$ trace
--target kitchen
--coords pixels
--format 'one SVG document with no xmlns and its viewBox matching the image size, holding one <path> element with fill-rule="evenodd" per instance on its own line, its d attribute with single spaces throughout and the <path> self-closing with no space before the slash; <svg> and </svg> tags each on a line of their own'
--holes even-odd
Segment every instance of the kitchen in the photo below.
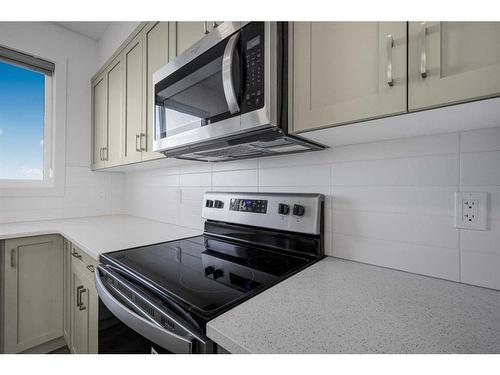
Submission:
<svg viewBox="0 0 500 375">
<path fill-rule="evenodd" d="M 149 353 L 254 354 L 381 354 L 500 354 L 500 22 L 410 21 L 400 15 L 398 21 L 316 22 L 155 20 L 151 14 L 142 18 L 154 21 L 0 22 L 0 259 L 1 270 L 0 349 L 1 353 L 144 354 Z"/>
</svg>

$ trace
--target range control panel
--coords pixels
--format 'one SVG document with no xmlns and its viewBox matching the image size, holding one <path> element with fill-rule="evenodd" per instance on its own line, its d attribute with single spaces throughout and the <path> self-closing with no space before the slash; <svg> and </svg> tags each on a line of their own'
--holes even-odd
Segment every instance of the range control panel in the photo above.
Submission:
<svg viewBox="0 0 500 375">
<path fill-rule="evenodd" d="M 206 192 L 204 198 L 202 215 L 204 219 L 240 224 L 304 233 L 319 234 L 323 217 L 324 196 L 320 194 L 261 193 L 242 193 Z"/>
<path fill-rule="evenodd" d="M 259 213 L 263 214 L 267 213 L 267 206 L 268 202 L 267 200 L 247 199 L 234 198 L 230 200 L 230 210 L 233 211 Z"/>
</svg>

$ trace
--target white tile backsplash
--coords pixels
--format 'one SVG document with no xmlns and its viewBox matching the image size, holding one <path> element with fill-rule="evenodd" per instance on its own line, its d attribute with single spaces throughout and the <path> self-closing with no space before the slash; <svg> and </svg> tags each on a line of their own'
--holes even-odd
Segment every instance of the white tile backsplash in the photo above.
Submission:
<svg viewBox="0 0 500 375">
<path fill-rule="evenodd" d="M 337 147 L 318 152 L 238 161 L 226 163 L 193 163 L 185 166 L 126 174 L 125 213 L 201 229 L 203 222 L 200 217 L 203 192 L 207 190 L 281 192 L 313 192 L 325 194 L 325 253 L 330 255 L 431 276 L 500 289 L 500 272 L 493 272 L 500 259 L 500 127 L 482 130 L 426 136 Z M 492 220 L 488 231 L 467 231 L 454 229 L 454 191 L 490 191 L 489 209 Z"/>
</svg>

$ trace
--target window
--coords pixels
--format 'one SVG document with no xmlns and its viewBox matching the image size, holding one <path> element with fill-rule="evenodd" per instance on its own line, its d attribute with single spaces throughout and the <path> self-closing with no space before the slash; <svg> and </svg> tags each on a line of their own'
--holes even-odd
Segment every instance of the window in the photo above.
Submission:
<svg viewBox="0 0 500 375">
<path fill-rule="evenodd" d="M 52 143 L 51 138 L 52 133 L 51 110 L 53 64 L 19 52 L 0 47 L 0 183 L 16 186 L 14 182 L 27 183 L 32 182 L 37 183 L 50 181 L 52 177 L 51 150 Z"/>
</svg>

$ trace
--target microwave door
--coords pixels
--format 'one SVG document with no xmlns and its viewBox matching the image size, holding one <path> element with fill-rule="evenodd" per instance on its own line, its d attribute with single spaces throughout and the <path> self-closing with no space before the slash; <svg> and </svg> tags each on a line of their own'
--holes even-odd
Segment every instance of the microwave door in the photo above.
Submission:
<svg viewBox="0 0 500 375">
<path fill-rule="evenodd" d="M 238 102 L 240 95 L 240 77 L 241 73 L 237 33 L 230 36 L 185 65 L 180 67 L 155 85 L 155 98 L 156 102 L 155 121 L 155 130 L 159 140 L 166 140 L 168 151 L 169 145 L 182 146 L 190 141 L 211 138 L 214 133 L 224 133 L 224 122 L 230 121 L 232 128 L 236 125 L 239 131 L 239 107 Z M 210 132 L 207 128 L 213 128 Z"/>
</svg>

